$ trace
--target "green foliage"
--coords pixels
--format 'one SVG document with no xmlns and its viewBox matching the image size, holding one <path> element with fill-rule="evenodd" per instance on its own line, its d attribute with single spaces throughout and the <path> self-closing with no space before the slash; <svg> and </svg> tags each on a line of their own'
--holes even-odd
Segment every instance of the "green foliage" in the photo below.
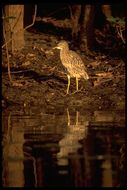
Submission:
<svg viewBox="0 0 127 190">
<path fill-rule="evenodd" d="M 125 45 L 125 39 L 124 35 L 125 31 L 125 18 L 123 17 L 124 18 L 114 17 L 111 16 L 107 18 L 107 21 L 110 22 L 111 26 L 115 28 L 116 32 L 121 40 L 122 40 L 122 41 Z"/>
<path fill-rule="evenodd" d="M 125 29 L 125 18 L 123 17 L 124 18 L 115 17 L 111 17 L 113 16 L 109 17 L 106 19 L 110 22 L 113 27 L 116 27 L 116 25 L 121 27 L 121 28 Z"/>
</svg>

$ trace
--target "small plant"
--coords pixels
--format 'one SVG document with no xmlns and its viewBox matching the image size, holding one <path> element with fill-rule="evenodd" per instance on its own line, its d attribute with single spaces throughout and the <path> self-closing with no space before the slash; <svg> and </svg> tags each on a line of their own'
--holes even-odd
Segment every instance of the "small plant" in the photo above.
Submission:
<svg viewBox="0 0 127 190">
<path fill-rule="evenodd" d="M 124 18 L 114 17 L 110 16 L 112 17 L 108 17 L 107 19 L 110 23 L 112 27 L 114 27 L 117 33 L 117 34 L 124 44 L 125 44 L 125 38 L 123 33 L 125 32 L 125 18 L 123 17 Z"/>
</svg>

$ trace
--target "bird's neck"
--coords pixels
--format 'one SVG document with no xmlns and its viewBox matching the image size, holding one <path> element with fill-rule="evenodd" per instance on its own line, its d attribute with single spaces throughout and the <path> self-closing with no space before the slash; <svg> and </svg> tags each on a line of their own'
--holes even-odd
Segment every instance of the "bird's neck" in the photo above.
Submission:
<svg viewBox="0 0 127 190">
<path fill-rule="evenodd" d="M 67 47 L 60 50 L 62 51 L 59 53 L 64 54 L 68 54 L 69 50 L 69 48 Z"/>
</svg>

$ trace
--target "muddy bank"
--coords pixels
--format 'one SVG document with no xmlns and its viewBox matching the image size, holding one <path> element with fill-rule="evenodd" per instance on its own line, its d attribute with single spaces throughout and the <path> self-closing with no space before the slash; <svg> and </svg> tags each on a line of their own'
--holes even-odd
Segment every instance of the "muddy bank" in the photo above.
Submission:
<svg viewBox="0 0 127 190">
<path fill-rule="evenodd" d="M 106 55 L 96 54 L 95 58 L 88 57 L 84 54 L 80 52 L 80 56 L 81 55 L 87 68 L 90 77 L 89 81 L 84 81 L 82 78 L 79 82 L 79 92 L 74 93 L 76 88 L 75 79 L 71 79 L 70 92 L 67 96 L 66 94 L 67 82 L 67 77 L 63 67 L 60 61 L 59 54 L 58 50 L 53 51 L 52 48 L 57 44 L 58 40 L 55 36 L 48 35 L 44 34 L 34 34 L 29 32 L 25 32 L 26 42 L 25 48 L 20 52 L 15 53 L 14 55 L 10 55 L 11 74 L 12 76 L 13 84 L 9 81 L 8 77 L 7 68 L 7 63 L 5 50 L 3 50 L 2 55 L 2 105 L 4 109 L 11 106 L 30 109 L 37 106 L 45 110 L 47 109 L 50 110 L 58 109 L 59 110 L 68 107 L 72 109 L 116 109 L 125 110 L 125 64 L 123 60 L 119 58 Z M 79 51 L 75 49 L 72 49 L 77 51 L 79 54 Z"/>
</svg>

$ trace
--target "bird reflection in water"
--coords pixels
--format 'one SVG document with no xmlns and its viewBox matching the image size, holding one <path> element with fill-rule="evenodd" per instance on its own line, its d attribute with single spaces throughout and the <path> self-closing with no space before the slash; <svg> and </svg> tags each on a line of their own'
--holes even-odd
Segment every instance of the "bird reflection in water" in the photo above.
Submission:
<svg viewBox="0 0 127 190">
<path fill-rule="evenodd" d="M 68 121 L 67 128 L 67 132 L 64 136 L 59 142 L 60 151 L 57 154 L 57 164 L 63 166 L 67 166 L 68 164 L 68 158 L 69 154 L 76 154 L 78 150 L 78 149 L 82 147 L 81 143 L 78 141 L 87 137 L 88 127 L 88 121 L 84 121 L 86 122 L 82 124 L 79 122 L 79 113 L 77 110 L 76 115 L 76 120 L 75 124 L 72 125 L 71 122 L 70 114 L 68 108 L 67 111 L 67 117 Z"/>
</svg>

